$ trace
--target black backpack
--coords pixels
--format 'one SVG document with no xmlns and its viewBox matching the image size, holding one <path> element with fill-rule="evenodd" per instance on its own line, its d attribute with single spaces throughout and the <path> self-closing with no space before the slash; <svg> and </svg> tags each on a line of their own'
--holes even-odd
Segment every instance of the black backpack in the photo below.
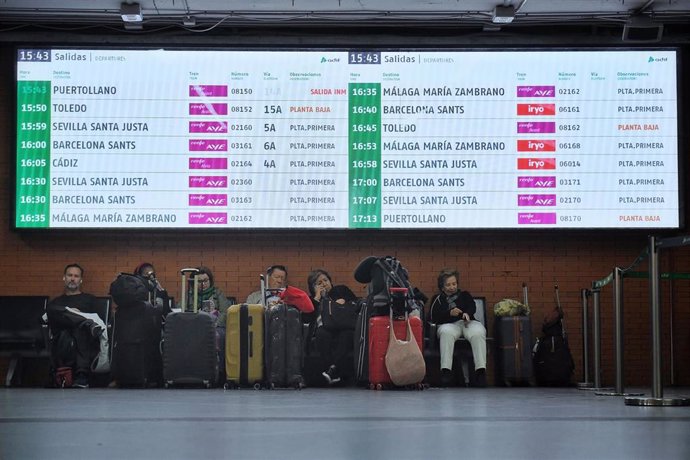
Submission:
<svg viewBox="0 0 690 460">
<path fill-rule="evenodd" d="M 110 295 L 118 307 L 129 306 L 143 302 L 148 301 L 150 289 L 148 281 L 141 277 L 136 275 L 124 273 L 120 273 L 110 286 Z"/>
<path fill-rule="evenodd" d="M 371 315 L 388 315 L 390 307 L 395 315 L 398 316 L 414 310 L 421 310 L 421 305 L 425 300 L 425 296 L 410 283 L 408 272 L 396 258 L 391 256 L 379 257 L 370 256 L 362 261 L 355 270 L 354 276 L 357 281 L 369 284 L 367 301 L 372 311 Z"/>
<path fill-rule="evenodd" d="M 556 286 L 556 293 L 557 305 L 553 312 L 545 318 L 542 328 L 542 336 L 538 338 L 533 350 L 533 366 L 536 383 L 541 386 L 570 386 L 574 368 L 574 363 L 568 342 L 563 320 L 563 314 L 558 297 L 558 287 Z"/>
</svg>

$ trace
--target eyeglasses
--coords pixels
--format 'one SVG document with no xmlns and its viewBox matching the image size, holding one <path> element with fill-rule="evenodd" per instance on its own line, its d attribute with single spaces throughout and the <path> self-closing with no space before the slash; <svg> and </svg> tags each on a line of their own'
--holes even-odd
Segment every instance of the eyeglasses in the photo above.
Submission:
<svg viewBox="0 0 690 460">
<path fill-rule="evenodd" d="M 206 279 L 198 279 L 198 282 L 201 284 L 210 284 L 210 279 L 208 278 L 204 278 Z"/>
</svg>

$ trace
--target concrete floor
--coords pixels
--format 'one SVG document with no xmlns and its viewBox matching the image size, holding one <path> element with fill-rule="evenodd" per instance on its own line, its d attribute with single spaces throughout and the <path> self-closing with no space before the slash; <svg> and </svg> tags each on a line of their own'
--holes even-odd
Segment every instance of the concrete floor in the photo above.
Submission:
<svg viewBox="0 0 690 460">
<path fill-rule="evenodd" d="M 489 388 L 483 389 L 430 389 L 423 391 L 372 391 L 359 388 L 287 390 L 155 389 L 144 390 L 100 389 L 77 390 L 22 388 L 0 389 L 0 459 L 130 459 L 345 459 L 659 459 L 690 459 L 690 407 L 648 407 L 626 406 L 622 397 L 596 396 L 593 392 L 574 389 L 518 388 Z M 686 389 L 664 389 L 664 397 L 690 394 Z"/>
</svg>

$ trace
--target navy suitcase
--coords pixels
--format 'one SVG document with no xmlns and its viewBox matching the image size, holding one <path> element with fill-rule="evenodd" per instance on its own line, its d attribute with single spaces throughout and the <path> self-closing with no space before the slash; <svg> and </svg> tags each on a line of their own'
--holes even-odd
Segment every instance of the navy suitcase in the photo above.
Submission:
<svg viewBox="0 0 690 460">
<path fill-rule="evenodd" d="M 266 383 L 269 388 L 290 386 L 300 389 L 305 386 L 302 372 L 304 347 L 303 342 L 304 328 L 299 310 L 291 306 L 283 304 L 279 304 L 269 307 L 266 312 L 265 327 L 266 332 L 265 345 L 266 357 L 265 361 L 266 369 Z"/>
<path fill-rule="evenodd" d="M 176 385 L 201 385 L 209 388 L 216 383 L 217 379 L 218 360 L 214 319 L 209 315 L 202 313 L 179 312 L 169 314 L 166 319 L 163 338 L 163 374 L 165 386 Z"/>
<path fill-rule="evenodd" d="M 531 320 L 529 316 L 504 316 L 494 318 L 494 335 L 496 346 L 496 383 L 508 386 L 522 384 L 532 384 L 533 378 L 532 355 L 532 343 Z"/>
</svg>

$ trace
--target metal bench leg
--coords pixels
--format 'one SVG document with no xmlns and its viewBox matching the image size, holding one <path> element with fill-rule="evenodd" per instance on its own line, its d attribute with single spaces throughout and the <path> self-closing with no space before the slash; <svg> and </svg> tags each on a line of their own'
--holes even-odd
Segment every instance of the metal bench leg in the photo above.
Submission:
<svg viewBox="0 0 690 460">
<path fill-rule="evenodd" d="M 17 368 L 19 361 L 22 358 L 19 356 L 12 356 L 9 365 L 6 376 L 6 380 L 5 385 L 7 387 L 11 387 L 12 385 L 12 380 L 14 376 L 14 374 Z"/>
</svg>

